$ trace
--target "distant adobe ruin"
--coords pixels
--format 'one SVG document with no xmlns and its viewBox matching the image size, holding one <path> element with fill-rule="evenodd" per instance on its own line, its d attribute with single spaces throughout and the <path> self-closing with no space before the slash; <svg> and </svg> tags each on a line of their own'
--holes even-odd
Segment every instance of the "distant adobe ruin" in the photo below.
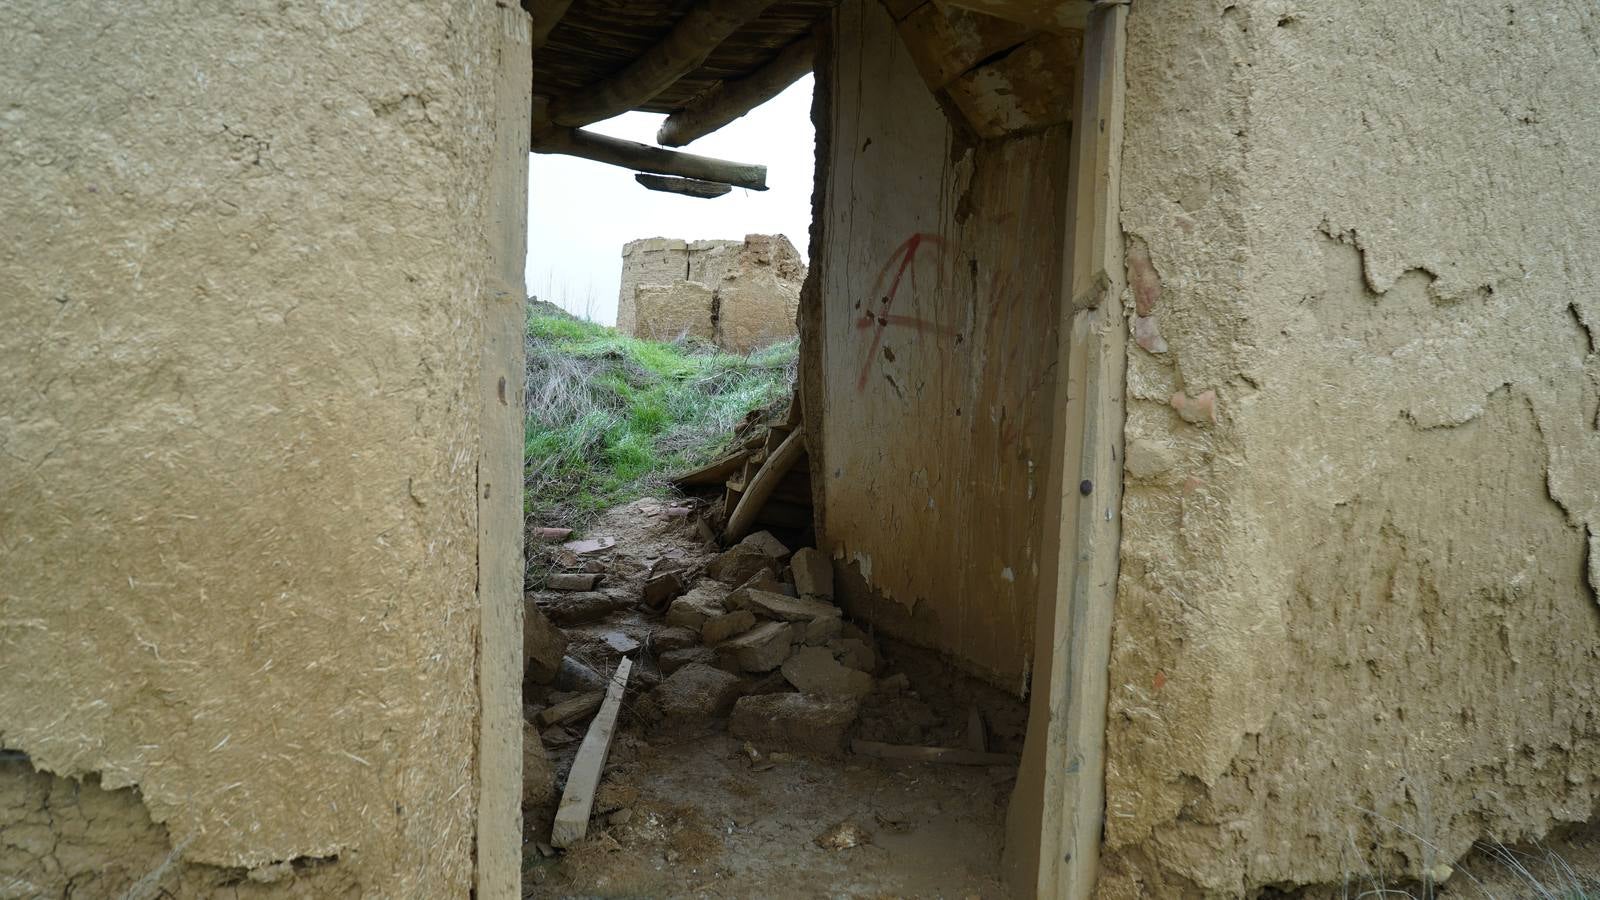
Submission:
<svg viewBox="0 0 1600 900">
<path fill-rule="evenodd" d="M 617 319 L 618 330 L 641 338 L 671 340 L 687 336 L 712 342 L 732 352 L 744 353 L 797 336 L 795 317 L 806 268 L 792 244 L 784 235 L 751 234 L 742 241 L 722 240 L 687 241 L 660 237 L 632 241 L 625 245 Z"/>
</svg>

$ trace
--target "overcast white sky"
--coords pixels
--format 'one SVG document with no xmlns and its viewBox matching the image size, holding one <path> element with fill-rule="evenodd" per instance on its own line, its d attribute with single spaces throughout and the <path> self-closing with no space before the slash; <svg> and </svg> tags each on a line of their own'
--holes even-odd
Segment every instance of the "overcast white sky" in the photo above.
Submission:
<svg viewBox="0 0 1600 900">
<path fill-rule="evenodd" d="M 746 233 L 780 233 L 788 236 L 803 258 L 807 252 L 813 169 L 814 132 L 809 119 L 813 79 L 808 75 L 767 103 L 720 130 L 681 149 L 689 152 L 741 162 L 766 164 L 768 191 L 734 190 L 723 197 L 705 200 L 646 190 L 633 180 L 633 171 L 567 156 L 532 154 L 530 164 L 529 248 L 526 271 L 528 293 L 605 324 L 614 324 L 620 279 L 622 245 L 633 239 L 656 236 L 689 239 L 741 239 Z M 588 127 L 597 132 L 653 145 L 662 115 L 631 112 Z"/>
</svg>

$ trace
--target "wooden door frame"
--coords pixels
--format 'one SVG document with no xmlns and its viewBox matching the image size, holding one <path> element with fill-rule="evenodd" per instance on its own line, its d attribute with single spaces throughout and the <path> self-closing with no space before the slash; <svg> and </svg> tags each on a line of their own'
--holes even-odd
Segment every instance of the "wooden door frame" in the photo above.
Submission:
<svg viewBox="0 0 1600 900">
<path fill-rule="evenodd" d="M 474 895 L 481 900 L 521 897 L 523 721 L 521 708 L 524 551 L 523 486 L 526 294 L 524 276 L 528 237 L 529 143 L 532 72 L 530 16 L 515 2 L 497 4 L 494 128 L 495 141 L 486 198 L 488 269 L 481 302 L 480 437 L 477 486 L 478 520 L 478 716 L 473 775 L 476 782 Z"/>
<path fill-rule="evenodd" d="M 1127 325 L 1121 302 L 1125 285 L 1119 193 L 1125 82 L 1126 3 L 1095 7 L 1086 24 L 1072 125 L 1065 278 L 1062 307 L 1056 408 L 1061 412 L 1053 439 L 1049 495 L 1058 503 L 1056 514 L 1047 516 L 1043 547 L 1055 554 L 1054 577 L 1041 577 L 1028 733 L 1022 767 L 1008 816 L 1007 873 L 1017 895 L 1079 900 L 1093 895 L 1103 830 L 1106 710 L 1112 620 L 1119 560 Z"/>
</svg>

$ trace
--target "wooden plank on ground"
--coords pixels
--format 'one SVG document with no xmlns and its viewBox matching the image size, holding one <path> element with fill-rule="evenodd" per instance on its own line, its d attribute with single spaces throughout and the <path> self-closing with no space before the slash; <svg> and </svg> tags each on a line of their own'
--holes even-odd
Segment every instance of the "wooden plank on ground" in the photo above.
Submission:
<svg viewBox="0 0 1600 900">
<path fill-rule="evenodd" d="M 1019 760 L 1015 754 L 980 752 L 965 749 L 908 745 L 897 745 L 859 739 L 854 739 L 850 745 L 854 754 L 890 760 L 916 762 L 987 766 L 1001 766 L 1016 765 Z"/>
<path fill-rule="evenodd" d="M 632 659 L 623 658 L 613 674 L 600 710 L 592 722 L 571 767 L 552 829 L 551 845 L 562 848 L 570 846 L 586 835 L 595 795 L 611 745 L 623 696 L 632 665 Z"/>
<path fill-rule="evenodd" d="M 537 714 L 536 721 L 542 728 L 581 719 L 593 714 L 599 709 L 605 699 L 605 692 L 593 691 L 583 693 L 546 708 Z"/>
<path fill-rule="evenodd" d="M 987 731 L 982 714 L 977 706 L 973 705 L 969 709 L 968 724 L 966 736 L 967 748 L 976 752 L 988 752 Z"/>
</svg>

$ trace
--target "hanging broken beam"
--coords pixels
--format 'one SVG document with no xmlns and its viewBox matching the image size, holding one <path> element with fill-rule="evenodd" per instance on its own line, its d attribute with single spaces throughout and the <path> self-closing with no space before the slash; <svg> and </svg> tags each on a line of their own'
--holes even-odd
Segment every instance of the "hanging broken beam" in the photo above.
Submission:
<svg viewBox="0 0 1600 900">
<path fill-rule="evenodd" d="M 775 0 L 704 0 L 689 11 L 662 41 L 647 50 L 624 69 L 612 76 L 554 100 L 549 107 L 550 120 L 556 125 L 578 127 L 609 118 L 648 103 L 684 76 L 697 69 L 724 40 L 763 13 Z"/>
<path fill-rule="evenodd" d="M 548 128 L 533 135 L 531 148 L 532 152 L 568 155 L 655 174 L 681 177 L 757 190 L 766 190 L 766 166 L 733 162 L 676 151 L 569 128 Z"/>
<path fill-rule="evenodd" d="M 657 133 L 657 142 L 665 146 L 681 146 L 722 128 L 778 94 L 813 68 L 816 44 L 813 38 L 807 37 L 790 44 L 773 60 L 755 72 L 741 79 L 719 83 L 667 118 Z"/>
<path fill-rule="evenodd" d="M 731 185 L 694 179 L 639 173 L 634 176 L 636 181 L 642 186 L 650 190 L 704 199 L 716 198 L 725 195 L 731 191 Z"/>
</svg>

